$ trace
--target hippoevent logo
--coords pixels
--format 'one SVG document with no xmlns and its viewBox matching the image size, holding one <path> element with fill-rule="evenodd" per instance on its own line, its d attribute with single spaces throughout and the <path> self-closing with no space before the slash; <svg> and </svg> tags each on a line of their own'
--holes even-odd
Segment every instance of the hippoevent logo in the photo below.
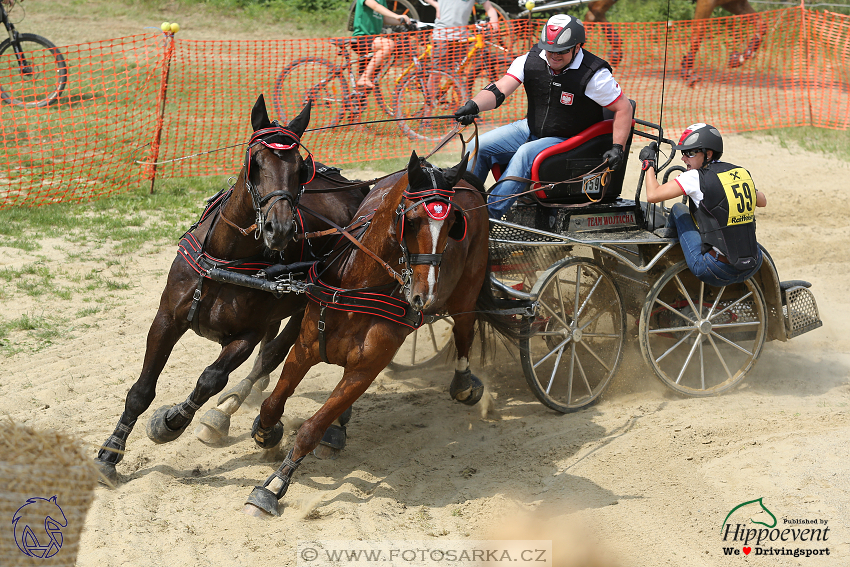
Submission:
<svg viewBox="0 0 850 567">
<path fill-rule="evenodd" d="M 730 510 L 723 522 L 721 529 L 723 555 L 735 555 L 811 557 L 817 555 L 831 555 L 828 545 L 829 533 L 828 520 L 819 518 L 782 517 L 781 522 L 777 517 L 764 503 L 762 498 L 741 503 Z"/>
<path fill-rule="evenodd" d="M 62 529 L 67 527 L 67 520 L 64 513 L 57 502 L 57 495 L 49 499 L 37 497 L 30 498 L 15 512 L 12 521 L 16 543 L 21 552 L 28 556 L 43 559 L 53 557 L 61 549 L 63 542 Z"/>
</svg>

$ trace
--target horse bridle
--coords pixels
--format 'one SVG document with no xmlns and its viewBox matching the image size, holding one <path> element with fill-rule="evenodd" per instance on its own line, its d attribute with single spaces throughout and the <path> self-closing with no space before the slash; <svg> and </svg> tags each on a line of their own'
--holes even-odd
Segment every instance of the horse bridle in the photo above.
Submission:
<svg viewBox="0 0 850 567">
<path fill-rule="evenodd" d="M 243 234 L 248 235 L 253 227 L 255 240 L 260 240 L 263 236 L 263 227 L 269 211 L 280 201 L 285 201 L 289 203 L 294 215 L 307 184 L 315 177 L 316 171 L 315 163 L 311 152 L 305 148 L 312 170 L 310 177 L 304 180 L 299 172 L 299 191 L 294 195 L 285 189 L 278 189 L 262 196 L 250 180 L 251 152 L 255 146 L 261 145 L 273 151 L 280 151 L 289 150 L 299 147 L 304 147 L 299 136 L 290 130 L 280 126 L 275 121 L 271 127 L 261 129 L 254 132 L 249 141 L 243 164 L 245 171 L 244 182 L 251 197 L 255 215 L 255 224 L 247 229 L 239 229 Z M 267 141 L 266 139 L 276 135 L 290 139 L 293 143 L 287 144 Z M 264 214 L 263 209 L 270 200 L 271 202 Z"/>
<path fill-rule="evenodd" d="M 454 188 L 444 189 L 438 188 L 436 180 L 431 170 L 425 170 L 432 179 L 433 187 L 413 192 L 409 184 L 403 193 L 403 197 L 411 201 L 410 205 L 405 208 L 403 202 L 399 203 L 396 212 L 396 233 L 402 252 L 402 256 L 399 260 L 399 264 L 405 265 L 402 275 L 408 287 L 412 273 L 412 266 L 419 265 L 431 265 L 436 267 L 440 266 L 444 250 L 439 253 L 411 254 L 406 245 L 404 237 L 404 227 L 405 217 L 408 212 L 421 205 L 426 208 L 426 212 L 430 213 L 427 208 L 429 204 L 440 203 L 447 207 L 446 220 L 454 207 L 463 212 L 451 199 L 455 193 Z"/>
</svg>

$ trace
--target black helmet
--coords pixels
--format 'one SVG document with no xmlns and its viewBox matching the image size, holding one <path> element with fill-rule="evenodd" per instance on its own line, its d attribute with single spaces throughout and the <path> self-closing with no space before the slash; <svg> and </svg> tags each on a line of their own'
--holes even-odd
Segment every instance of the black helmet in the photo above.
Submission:
<svg viewBox="0 0 850 567">
<path fill-rule="evenodd" d="M 564 14 L 559 14 L 550 18 L 542 29 L 541 36 L 538 46 L 541 50 L 557 53 L 566 51 L 586 41 L 585 29 L 581 21 L 571 16 Z"/>
<path fill-rule="evenodd" d="M 708 124 L 702 123 L 697 123 L 689 126 L 685 129 L 680 138 L 679 143 L 674 148 L 681 151 L 694 149 L 711 150 L 715 153 L 712 159 L 719 159 L 723 152 L 723 143 L 722 138 L 718 130 L 714 127 Z"/>
</svg>

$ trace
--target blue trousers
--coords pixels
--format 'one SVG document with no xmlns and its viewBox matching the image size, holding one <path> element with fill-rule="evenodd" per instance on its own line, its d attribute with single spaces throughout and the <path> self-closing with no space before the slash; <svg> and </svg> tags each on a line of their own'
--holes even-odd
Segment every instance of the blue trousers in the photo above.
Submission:
<svg viewBox="0 0 850 567">
<path fill-rule="evenodd" d="M 567 139 L 556 137 L 536 138 L 530 134 L 526 118 L 484 133 L 479 139 L 479 147 L 478 160 L 473 173 L 484 182 L 493 165 L 499 163 L 508 164 L 502 175 L 529 178 L 534 160 L 540 152 Z M 516 200 L 514 195 L 527 189 L 528 184 L 514 181 L 504 181 L 492 187 L 488 200 L 488 211 L 491 218 L 501 219 Z"/>
<path fill-rule="evenodd" d="M 720 287 L 742 282 L 753 276 L 760 269 L 763 259 L 761 250 L 759 247 L 756 267 L 745 271 L 740 271 L 733 266 L 720 261 L 708 253 L 702 254 L 702 239 L 687 206 L 681 203 L 676 203 L 671 210 L 667 222 L 667 227 L 675 227 L 678 233 L 679 242 L 690 271 L 700 280 L 710 285 Z"/>
</svg>

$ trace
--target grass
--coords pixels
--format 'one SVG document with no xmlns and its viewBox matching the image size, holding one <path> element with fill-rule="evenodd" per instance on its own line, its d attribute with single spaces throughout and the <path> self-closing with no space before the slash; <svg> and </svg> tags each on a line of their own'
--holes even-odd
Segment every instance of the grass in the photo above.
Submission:
<svg viewBox="0 0 850 567">
<path fill-rule="evenodd" d="M 813 127 L 796 127 L 792 128 L 765 130 L 764 133 L 776 139 L 782 147 L 786 148 L 790 145 L 795 144 L 808 151 L 820 153 L 833 156 L 844 161 L 850 161 L 850 131 L 831 130 Z"/>
<path fill-rule="evenodd" d="M 173 246 L 186 229 L 199 217 L 206 199 L 225 185 L 225 178 L 167 179 L 158 182 L 156 192 L 150 195 L 147 187 L 85 203 L 48 205 L 35 208 L 12 208 L 0 210 L 0 239 L 3 245 L 38 254 L 29 256 L 29 261 L 16 267 L 0 267 L 0 296 L 5 304 L 12 305 L 27 298 L 38 298 L 38 303 L 51 305 L 42 315 L 28 313 L 7 318 L 0 312 L 0 355 L 10 356 L 23 350 L 38 351 L 51 344 L 61 336 L 63 341 L 72 338 L 74 330 L 89 328 L 91 323 L 80 323 L 78 319 L 119 309 L 133 285 L 126 263 L 132 256 L 164 246 Z M 48 259 L 43 240 L 60 239 L 65 245 L 49 252 L 63 256 L 59 261 Z M 68 311 L 61 304 L 75 298 L 96 304 Z M 81 272 L 81 266 L 94 266 Z"/>
</svg>

